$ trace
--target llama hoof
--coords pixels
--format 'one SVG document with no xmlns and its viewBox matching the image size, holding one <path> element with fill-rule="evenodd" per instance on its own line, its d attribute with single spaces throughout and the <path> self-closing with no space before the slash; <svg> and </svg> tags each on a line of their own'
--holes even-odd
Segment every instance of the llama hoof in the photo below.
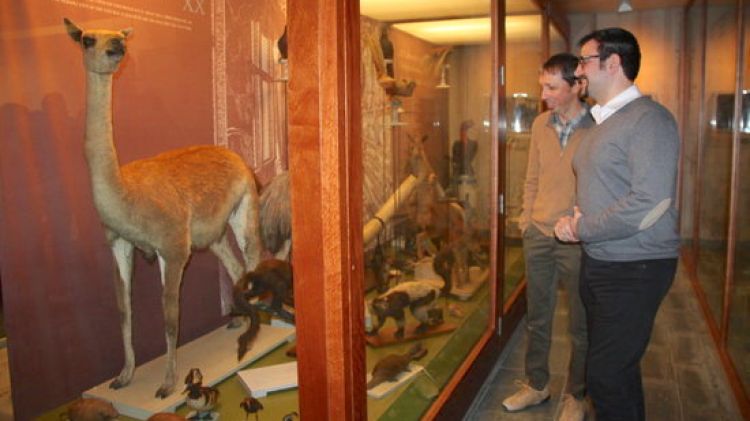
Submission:
<svg viewBox="0 0 750 421">
<path fill-rule="evenodd" d="M 118 378 L 114 380 L 109 384 L 109 388 L 112 389 L 116 390 L 124 387 L 128 385 L 129 383 L 130 382 L 123 381 Z"/>
<path fill-rule="evenodd" d="M 156 391 L 155 396 L 156 398 L 163 399 L 172 394 L 174 387 L 162 386 Z"/>
<path fill-rule="evenodd" d="M 227 327 L 227 329 L 235 329 L 241 327 L 242 323 L 242 321 L 240 317 L 234 317 L 228 322 Z"/>
</svg>

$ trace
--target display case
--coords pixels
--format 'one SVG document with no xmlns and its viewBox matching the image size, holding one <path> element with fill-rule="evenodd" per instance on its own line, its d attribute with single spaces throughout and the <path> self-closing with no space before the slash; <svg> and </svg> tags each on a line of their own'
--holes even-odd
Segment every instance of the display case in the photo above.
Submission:
<svg viewBox="0 0 750 421">
<path fill-rule="evenodd" d="M 729 382 L 745 420 L 750 416 L 750 361 L 748 331 L 744 326 L 750 313 L 748 297 L 748 264 L 747 247 L 750 236 L 748 217 L 750 190 L 747 180 L 750 157 L 748 150 L 750 139 L 747 135 L 749 70 L 748 61 L 750 8 L 747 2 L 729 3 L 719 1 L 703 0 L 690 5 L 686 11 L 686 44 L 690 58 L 684 65 L 688 98 L 683 126 L 684 142 L 681 178 L 683 256 Z"/>
<path fill-rule="evenodd" d="M 523 129 L 537 108 L 534 94 L 506 105 L 506 79 L 535 76 L 538 63 L 506 70 L 506 14 L 527 6 L 537 11 L 528 23 L 538 30 L 542 25 L 537 4 L 525 2 L 458 1 L 446 9 L 419 10 L 390 6 L 380 12 L 363 2 L 297 0 L 155 3 L 142 0 L 33 1 L 3 5 L 1 66 L 12 76 L 0 82 L 2 206 L 2 289 L 16 418 L 56 419 L 81 395 L 115 401 L 124 419 L 145 419 L 154 412 L 175 411 L 183 416 L 196 409 L 190 390 L 217 389 L 219 398 L 212 410 L 224 419 L 243 419 L 263 406 L 261 418 L 278 419 L 297 412 L 307 419 L 455 419 L 466 409 L 515 326 L 503 320 L 504 246 L 507 215 L 501 198 L 506 188 L 505 147 L 510 144 L 509 114 Z M 203 158 L 193 167 L 180 158 L 168 178 L 156 177 L 163 161 L 143 161 L 163 152 L 201 144 L 232 151 L 254 175 L 257 199 L 249 191 L 243 170 L 233 177 L 246 195 L 229 205 L 212 241 L 199 240 L 177 223 L 164 224 L 155 215 L 182 213 L 188 196 L 196 219 L 223 208 L 215 187 L 206 188 L 205 180 L 229 178 Z M 171 253 L 158 241 L 132 235 L 132 225 L 150 234 L 162 224 L 165 237 L 191 238 L 181 255 L 184 272 L 175 277 Z M 131 186 L 126 199 L 103 203 L 100 189 L 118 163 Z M 473 38 L 440 38 L 417 23 L 457 27 L 464 37 L 475 27 Z M 129 384 L 124 374 L 109 387 L 130 357 L 129 341 L 133 339 L 135 373 Z M 132 307 L 117 299 L 117 285 L 131 285 Z M 139 214 L 146 196 L 159 205 L 156 214 Z M 120 217 L 136 216 L 125 229 L 110 217 L 113 211 Z M 395 366 L 401 369 L 378 384 L 370 380 Z M 227 329 L 231 312 L 245 323 L 238 329 Z M 175 330 L 179 330 L 174 373 L 170 371 Z M 101 53 L 106 66 L 88 63 L 94 51 Z M 243 356 L 240 350 L 242 335 L 253 335 Z M 162 388 L 165 375 L 174 380 L 173 391 Z M 121 400 L 138 389 L 133 406 Z M 75 28 L 112 30 L 104 33 L 78 32 Z M 121 314 L 133 325 L 120 329 Z M 65 16 L 78 26 L 63 25 Z M 232 252 L 241 270 L 226 254 Z"/>
</svg>

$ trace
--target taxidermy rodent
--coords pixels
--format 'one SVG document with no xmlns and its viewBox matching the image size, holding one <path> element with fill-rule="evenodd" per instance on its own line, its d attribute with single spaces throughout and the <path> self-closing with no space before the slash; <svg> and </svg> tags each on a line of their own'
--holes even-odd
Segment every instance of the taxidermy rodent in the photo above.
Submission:
<svg viewBox="0 0 750 421">
<path fill-rule="evenodd" d="M 384 382 L 389 381 L 389 382 L 396 381 L 399 374 L 408 370 L 410 362 L 420 359 L 425 356 L 428 352 L 421 343 L 416 343 L 410 350 L 403 354 L 390 354 L 378 361 L 373 369 L 371 379 L 366 386 L 368 390 L 373 388 Z"/>
<path fill-rule="evenodd" d="M 82 398 L 75 401 L 68 407 L 66 415 L 69 421 L 109 421 L 118 419 L 119 413 L 110 402 L 94 398 Z"/>
<path fill-rule="evenodd" d="M 293 305 L 293 278 L 291 265 L 286 261 L 275 259 L 268 259 L 260 263 L 255 270 L 247 273 L 239 280 L 234 289 L 234 314 L 250 316 L 250 324 L 246 332 L 238 338 L 238 361 L 243 358 L 249 346 L 255 339 L 260 328 L 260 318 L 258 314 L 258 308 L 266 310 L 294 324 L 295 316 L 284 308 L 284 304 Z M 252 304 L 248 301 L 267 294 L 271 295 L 271 304 L 265 307 L 261 304 Z"/>
<path fill-rule="evenodd" d="M 369 334 L 376 335 L 388 317 L 394 317 L 398 327 L 394 337 L 401 339 L 404 335 L 405 315 L 404 311 L 408 307 L 414 316 L 420 323 L 416 330 L 417 333 L 422 333 L 429 327 L 438 325 L 443 322 L 442 309 L 436 307 L 437 299 L 440 295 L 444 283 L 431 280 L 402 282 L 372 301 L 372 312 L 376 319 L 376 323 L 373 329 Z"/>
</svg>

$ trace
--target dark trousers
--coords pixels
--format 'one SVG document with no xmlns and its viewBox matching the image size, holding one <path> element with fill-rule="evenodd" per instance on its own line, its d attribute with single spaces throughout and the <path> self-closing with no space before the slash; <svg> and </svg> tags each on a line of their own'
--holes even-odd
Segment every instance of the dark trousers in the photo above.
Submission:
<svg viewBox="0 0 750 421">
<path fill-rule="evenodd" d="M 586 309 L 589 346 L 587 361 L 586 384 L 596 412 L 596 421 L 623 420 L 645 420 L 645 411 L 640 369 L 640 361 L 648 344 L 659 305 L 672 284 L 676 270 L 677 258 L 623 262 L 616 262 L 596 260 L 584 252 L 582 258 L 580 288 L 581 297 Z"/>
</svg>

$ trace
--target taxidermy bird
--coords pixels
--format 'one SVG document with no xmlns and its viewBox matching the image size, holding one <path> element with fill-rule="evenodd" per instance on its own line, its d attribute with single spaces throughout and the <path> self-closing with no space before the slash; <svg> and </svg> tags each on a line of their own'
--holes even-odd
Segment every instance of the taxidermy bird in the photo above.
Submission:
<svg viewBox="0 0 750 421">
<path fill-rule="evenodd" d="M 390 77 L 394 77 L 394 49 L 393 44 L 388 37 L 388 26 L 385 26 L 382 30 L 379 42 L 386 65 L 386 69 L 387 73 Z"/>
<path fill-rule="evenodd" d="M 202 386 L 202 372 L 197 368 L 192 368 L 189 372 L 185 379 L 186 388 L 183 393 L 187 393 L 186 405 L 195 411 L 195 415 L 189 418 L 190 420 L 212 419 L 211 411 L 215 406 L 218 400 L 219 392 L 216 388 Z"/>
<path fill-rule="evenodd" d="M 391 354 L 386 356 L 377 362 L 372 372 L 371 379 L 367 384 L 367 390 L 371 389 L 386 381 L 391 382 L 396 381 L 398 376 L 403 372 L 408 370 L 410 362 L 420 359 L 426 355 L 428 351 L 423 347 L 422 343 L 417 343 L 409 350 L 403 354 Z"/>
<path fill-rule="evenodd" d="M 71 421 L 110 421 L 118 419 L 119 413 L 110 402 L 95 398 L 81 398 L 72 403 L 67 410 L 67 419 Z"/>
<path fill-rule="evenodd" d="M 299 419 L 299 414 L 295 411 L 294 411 L 287 414 L 282 417 L 282 421 L 294 421 L 298 419 Z"/>
<path fill-rule="evenodd" d="M 256 421 L 258 420 L 258 412 L 264 409 L 263 405 L 255 397 L 249 396 L 240 403 L 240 407 L 246 412 L 246 416 L 245 420 L 247 421 L 249 414 L 255 414 Z"/>
<path fill-rule="evenodd" d="M 283 34 L 277 41 L 277 45 L 280 55 L 280 60 L 288 60 L 288 55 L 287 32 L 287 26 L 285 25 Z"/>
</svg>

